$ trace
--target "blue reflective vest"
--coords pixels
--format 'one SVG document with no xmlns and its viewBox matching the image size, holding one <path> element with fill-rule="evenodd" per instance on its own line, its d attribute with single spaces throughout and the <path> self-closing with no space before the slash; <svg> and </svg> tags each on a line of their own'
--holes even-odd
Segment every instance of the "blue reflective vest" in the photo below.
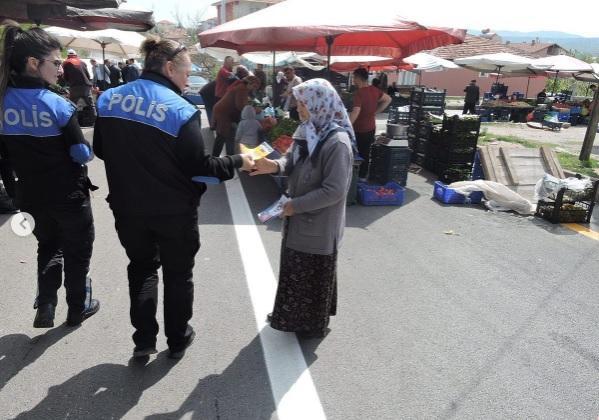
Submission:
<svg viewBox="0 0 599 420">
<path fill-rule="evenodd" d="M 68 122 L 76 110 L 75 105 L 71 102 L 53 92 L 43 88 L 36 88 L 32 89 L 8 87 L 5 95 L 2 109 L 3 119 L 0 134 L 7 136 L 16 135 L 36 137 L 47 137 L 58 136 L 62 134 L 62 129 Z"/>
<path fill-rule="evenodd" d="M 137 80 L 115 88 L 109 89 L 100 96 L 97 103 L 98 117 L 110 117 L 133 121 L 154 127 L 176 138 L 181 128 L 198 112 L 196 108 L 172 90 L 163 85 L 147 79 L 137 79 Z"/>
</svg>

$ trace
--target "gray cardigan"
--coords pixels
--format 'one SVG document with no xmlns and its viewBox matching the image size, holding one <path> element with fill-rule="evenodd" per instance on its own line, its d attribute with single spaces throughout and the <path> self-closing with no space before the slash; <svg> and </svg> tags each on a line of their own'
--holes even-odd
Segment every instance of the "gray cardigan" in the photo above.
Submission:
<svg viewBox="0 0 599 420">
<path fill-rule="evenodd" d="M 323 255 L 331 255 L 338 249 L 342 238 L 345 225 L 345 216 L 346 198 L 351 181 L 353 154 L 349 136 L 344 132 L 337 132 L 325 141 L 313 165 L 312 158 L 303 159 L 294 166 L 292 160 L 293 150 L 282 158 L 276 161 L 279 166 L 281 174 L 289 175 L 288 184 L 288 194 L 295 212 L 293 216 L 286 218 L 287 228 L 287 235 L 283 238 L 285 247 L 302 252 Z"/>
</svg>

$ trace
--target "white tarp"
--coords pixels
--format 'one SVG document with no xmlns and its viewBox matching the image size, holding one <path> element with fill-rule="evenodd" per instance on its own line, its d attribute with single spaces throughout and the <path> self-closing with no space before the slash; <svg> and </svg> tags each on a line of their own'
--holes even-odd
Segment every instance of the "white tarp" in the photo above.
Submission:
<svg viewBox="0 0 599 420">
<path fill-rule="evenodd" d="M 459 68 L 458 65 L 448 60 L 443 59 L 427 53 L 417 53 L 402 60 L 409 64 L 416 66 L 415 71 L 433 72 L 437 71 L 441 71 L 447 69 L 452 69 Z"/>
</svg>

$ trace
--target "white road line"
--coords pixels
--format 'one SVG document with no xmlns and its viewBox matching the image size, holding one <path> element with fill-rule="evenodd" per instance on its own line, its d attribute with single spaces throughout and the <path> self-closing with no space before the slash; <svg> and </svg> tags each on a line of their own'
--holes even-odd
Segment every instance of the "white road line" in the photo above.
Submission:
<svg viewBox="0 0 599 420">
<path fill-rule="evenodd" d="M 269 327 L 266 322 L 266 316 L 272 310 L 276 289 L 276 280 L 258 230 L 256 226 L 240 180 L 238 178 L 225 183 L 240 252 L 255 316 L 274 399 L 277 407 L 277 415 L 280 420 L 303 419 L 317 420 L 326 418 L 318 395 L 298 341 L 294 334 L 277 331 Z"/>
</svg>

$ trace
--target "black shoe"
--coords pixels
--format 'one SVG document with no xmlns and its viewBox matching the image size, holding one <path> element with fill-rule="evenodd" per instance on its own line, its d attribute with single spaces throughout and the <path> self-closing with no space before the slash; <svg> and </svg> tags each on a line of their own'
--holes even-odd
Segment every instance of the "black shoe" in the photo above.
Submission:
<svg viewBox="0 0 599 420">
<path fill-rule="evenodd" d="M 180 359 L 183 357 L 185 353 L 187 348 L 191 345 L 195 337 L 195 332 L 192 330 L 191 334 L 189 336 L 185 345 L 181 348 L 173 349 L 169 349 L 169 353 L 168 357 L 172 359 Z"/>
<path fill-rule="evenodd" d="M 76 313 L 69 310 L 67 316 L 66 324 L 69 326 L 77 326 L 81 324 L 84 320 L 92 316 L 99 311 L 100 307 L 100 302 L 96 299 L 91 299 L 90 303 L 82 313 Z"/>
<path fill-rule="evenodd" d="M 149 356 L 149 355 L 157 353 L 155 346 L 141 347 L 136 346 L 133 351 L 133 357 L 136 358 L 140 358 Z"/>
<path fill-rule="evenodd" d="M 33 327 L 36 328 L 51 328 L 54 326 L 55 306 L 49 303 L 47 304 L 43 304 L 38 306 L 36 315 L 34 320 Z"/>
</svg>

